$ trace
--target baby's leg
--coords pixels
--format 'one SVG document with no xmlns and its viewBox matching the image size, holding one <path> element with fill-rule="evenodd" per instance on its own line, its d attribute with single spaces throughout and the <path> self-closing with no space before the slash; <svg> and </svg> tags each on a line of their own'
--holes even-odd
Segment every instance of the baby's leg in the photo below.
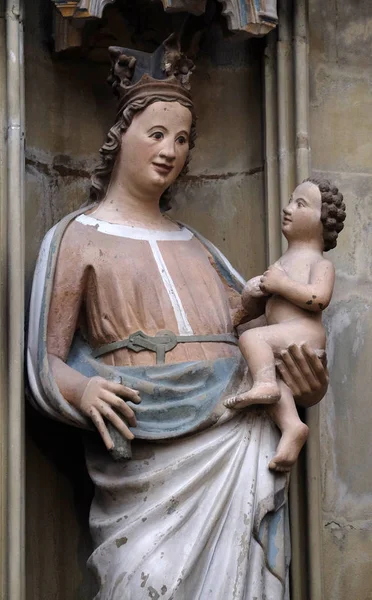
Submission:
<svg viewBox="0 0 372 600">
<path fill-rule="evenodd" d="M 301 450 L 308 436 L 308 428 L 299 418 L 294 400 L 291 392 L 284 382 L 280 381 L 279 383 L 281 394 L 279 402 L 272 406 L 268 407 L 268 412 L 275 423 L 281 431 L 282 435 L 275 455 L 268 465 L 270 469 L 276 471 L 289 471 L 296 461 Z"/>
<path fill-rule="evenodd" d="M 225 402 L 225 406 L 232 408 L 236 405 L 240 408 L 254 404 L 270 404 L 278 401 L 280 397 L 280 393 L 276 378 L 275 363 L 274 355 L 270 342 L 271 326 L 257 328 L 244 332 L 239 340 L 239 346 L 242 353 L 248 364 L 253 380 L 253 385 L 250 391 L 230 399 Z"/>
<path fill-rule="evenodd" d="M 247 362 L 253 378 L 253 386 L 250 391 L 224 401 L 226 407 L 239 409 L 252 404 L 270 404 L 279 400 L 280 394 L 276 381 L 274 357 L 274 353 L 279 353 L 293 343 L 300 344 L 306 341 L 315 349 L 324 348 L 325 340 L 324 328 L 321 323 L 308 319 L 303 318 L 253 329 L 243 333 L 239 341 L 239 346 Z"/>
</svg>

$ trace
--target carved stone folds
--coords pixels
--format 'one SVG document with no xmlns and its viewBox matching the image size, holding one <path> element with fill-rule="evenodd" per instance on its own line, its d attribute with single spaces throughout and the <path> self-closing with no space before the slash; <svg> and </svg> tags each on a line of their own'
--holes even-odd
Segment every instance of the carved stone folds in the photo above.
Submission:
<svg viewBox="0 0 372 600">
<path fill-rule="evenodd" d="M 277 0 L 219 0 L 223 6 L 223 14 L 227 17 L 228 26 L 231 31 L 245 31 L 252 35 L 264 35 L 270 32 L 278 24 L 277 5 Z"/>
</svg>

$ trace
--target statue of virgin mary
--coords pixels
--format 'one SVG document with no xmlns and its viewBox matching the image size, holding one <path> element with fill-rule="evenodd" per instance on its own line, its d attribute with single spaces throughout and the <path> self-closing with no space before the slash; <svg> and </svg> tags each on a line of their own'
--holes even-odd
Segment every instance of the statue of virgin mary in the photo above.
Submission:
<svg viewBox="0 0 372 600">
<path fill-rule="evenodd" d="M 224 399 L 249 387 L 251 382 L 237 345 L 236 324 L 258 315 L 260 303 L 242 311 L 240 296 L 245 283 L 217 248 L 192 229 L 166 217 L 170 185 L 185 171 L 195 138 L 195 112 L 187 84 L 192 66 L 171 37 L 153 56 L 117 47 L 110 49 L 112 64 L 110 80 L 119 101 L 118 115 L 101 151 L 101 164 L 92 177 L 92 204 L 64 218 L 47 233 L 41 248 L 33 282 L 28 347 L 28 374 L 36 406 L 49 417 L 98 433 L 86 443 L 86 463 L 96 489 L 89 520 L 95 549 L 88 562 L 97 577 L 99 590 L 95 600 L 238 600 L 280 600 L 288 597 L 288 571 L 290 551 L 287 521 L 287 475 L 269 471 L 268 463 L 278 443 L 278 432 L 263 409 L 230 410 L 224 407 Z M 123 459 L 119 438 L 130 443 L 131 458 Z"/>
</svg>

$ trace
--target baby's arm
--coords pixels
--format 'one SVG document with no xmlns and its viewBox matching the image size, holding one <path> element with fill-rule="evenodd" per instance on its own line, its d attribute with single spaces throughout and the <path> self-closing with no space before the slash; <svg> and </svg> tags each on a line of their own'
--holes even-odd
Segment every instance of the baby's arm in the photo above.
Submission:
<svg viewBox="0 0 372 600">
<path fill-rule="evenodd" d="M 333 264 L 328 259 L 323 259 L 311 267 L 310 276 L 310 282 L 307 284 L 302 284 L 291 279 L 280 267 L 273 265 L 266 271 L 261 279 L 261 288 L 265 293 L 278 294 L 300 308 L 315 312 L 324 310 L 330 302 L 333 290 L 335 277 L 335 272 Z"/>
<path fill-rule="evenodd" d="M 266 302 L 269 295 L 260 288 L 261 276 L 257 276 L 247 281 L 242 293 L 242 303 L 245 313 L 245 317 L 243 322 L 247 322 L 257 318 L 265 313 Z"/>
</svg>

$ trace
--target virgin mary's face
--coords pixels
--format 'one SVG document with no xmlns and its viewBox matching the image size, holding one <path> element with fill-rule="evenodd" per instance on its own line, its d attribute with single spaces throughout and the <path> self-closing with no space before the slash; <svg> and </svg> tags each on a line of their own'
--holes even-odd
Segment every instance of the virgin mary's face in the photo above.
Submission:
<svg viewBox="0 0 372 600">
<path fill-rule="evenodd" d="M 121 176 L 125 176 L 127 183 L 144 192 L 156 191 L 161 193 L 173 183 L 183 168 L 189 151 L 189 141 L 192 117 L 190 110 L 186 108 L 177 102 L 155 102 L 147 107 L 144 111 L 135 116 L 129 128 L 123 136 L 119 164 Z"/>
</svg>

